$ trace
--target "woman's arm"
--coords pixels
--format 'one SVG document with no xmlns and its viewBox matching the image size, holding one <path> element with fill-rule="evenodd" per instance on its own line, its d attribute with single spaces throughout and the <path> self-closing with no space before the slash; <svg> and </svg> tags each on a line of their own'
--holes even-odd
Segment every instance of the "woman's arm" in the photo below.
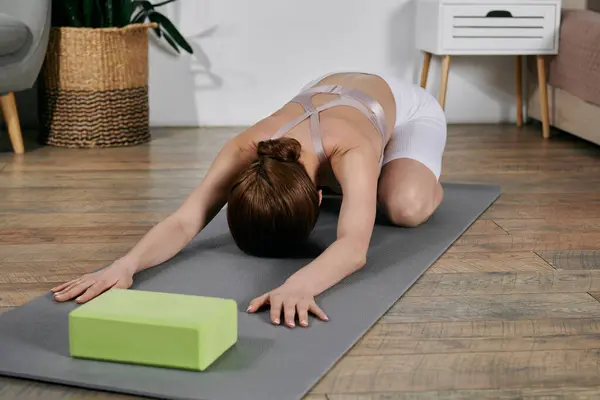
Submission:
<svg viewBox="0 0 600 400">
<path fill-rule="evenodd" d="M 362 148 L 356 148 L 332 161 L 332 168 L 335 175 L 342 188 L 343 195 L 338 224 L 337 239 L 320 256 L 291 276 L 286 283 L 295 286 L 304 287 L 315 297 L 364 266 L 366 262 L 367 253 L 371 238 L 376 216 L 378 179 L 379 175 L 378 161 L 373 152 Z"/>
<path fill-rule="evenodd" d="M 376 216 L 378 178 L 379 174 L 379 161 L 372 152 L 363 147 L 353 149 L 333 160 L 331 164 L 335 175 L 342 187 L 343 195 L 341 210 L 339 216 L 337 238 L 320 256 L 288 278 L 281 286 L 252 300 L 248 308 L 248 312 L 256 312 L 265 304 L 270 304 L 270 316 L 272 323 L 279 325 L 282 311 L 287 325 L 294 328 L 297 314 L 301 326 L 308 326 L 308 312 L 312 312 L 324 321 L 329 319 L 313 298 L 364 266 Z"/>
<path fill-rule="evenodd" d="M 233 181 L 249 161 L 249 152 L 243 147 L 238 144 L 240 140 L 236 138 L 226 144 L 216 157 L 203 180 L 176 211 L 154 227 L 123 257 L 115 262 L 131 269 L 135 273 L 162 263 L 168 260 L 180 252 L 213 219 L 226 203 L 228 194 Z"/>
<path fill-rule="evenodd" d="M 226 203 L 229 190 L 235 178 L 251 159 L 251 151 L 246 144 L 246 132 L 228 142 L 218 154 L 205 177 L 199 185 L 176 211 L 155 226 L 125 255 L 102 270 L 87 274 L 52 288 L 56 301 L 67 301 L 77 297 L 77 302 L 84 303 L 113 287 L 124 288 L 130 287 L 135 273 L 167 261 L 181 251 L 216 215 Z"/>
</svg>

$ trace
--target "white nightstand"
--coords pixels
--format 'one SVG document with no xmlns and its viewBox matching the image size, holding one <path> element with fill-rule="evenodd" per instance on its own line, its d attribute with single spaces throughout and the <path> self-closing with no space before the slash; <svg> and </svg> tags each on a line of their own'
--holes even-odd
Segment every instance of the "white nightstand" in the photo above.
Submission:
<svg viewBox="0 0 600 400">
<path fill-rule="evenodd" d="M 441 106 L 445 107 L 451 56 L 466 55 L 515 55 L 516 61 L 517 126 L 521 126 L 523 122 L 522 56 L 536 55 L 542 108 L 543 130 L 543 137 L 548 139 L 550 132 L 545 61 L 543 56 L 558 53 L 562 0 L 415 0 L 417 4 L 416 30 L 416 47 L 425 53 L 420 86 L 426 87 L 432 55 L 442 56 L 442 75 L 439 99 Z"/>
</svg>

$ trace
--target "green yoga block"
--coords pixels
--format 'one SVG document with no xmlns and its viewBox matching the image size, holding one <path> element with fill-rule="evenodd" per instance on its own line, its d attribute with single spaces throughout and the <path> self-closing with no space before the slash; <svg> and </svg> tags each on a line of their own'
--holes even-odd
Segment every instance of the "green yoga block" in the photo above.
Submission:
<svg viewBox="0 0 600 400">
<path fill-rule="evenodd" d="M 206 369 L 225 352 L 237 342 L 238 336 L 237 304 L 234 300 L 218 298 L 134 290 L 112 289 L 71 311 L 69 315 L 69 337 L 70 353 L 72 357 L 202 371 Z"/>
</svg>

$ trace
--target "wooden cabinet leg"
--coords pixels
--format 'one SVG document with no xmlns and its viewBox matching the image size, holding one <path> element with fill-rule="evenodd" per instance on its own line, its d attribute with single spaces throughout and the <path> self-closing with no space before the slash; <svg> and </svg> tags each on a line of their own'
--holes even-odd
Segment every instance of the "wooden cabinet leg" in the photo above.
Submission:
<svg viewBox="0 0 600 400">
<path fill-rule="evenodd" d="M 540 99 L 540 105 L 543 127 L 543 138 L 547 140 L 550 136 L 550 125 L 549 110 L 548 97 L 547 78 L 545 60 L 543 55 L 537 55 L 537 66 L 538 80 Z"/>
<path fill-rule="evenodd" d="M 428 52 L 425 52 L 424 55 L 423 68 L 422 66 L 421 77 L 420 85 L 423 89 L 427 87 L 428 76 L 432 58 L 432 54 Z"/>
<path fill-rule="evenodd" d="M 442 57 L 442 73 L 440 89 L 439 96 L 439 103 L 445 111 L 446 96 L 449 76 L 450 66 L 450 56 L 447 55 Z"/>
<path fill-rule="evenodd" d="M 516 102 L 517 124 L 518 127 L 522 127 L 523 123 L 523 93 L 522 70 L 522 56 L 519 55 L 515 57 L 515 70 L 516 92 Z"/>
<path fill-rule="evenodd" d="M 0 96 L 0 107 L 2 110 L 10 138 L 15 154 L 24 154 L 24 147 L 21 129 L 16 104 L 14 93 L 12 92 L 6 95 Z"/>
</svg>

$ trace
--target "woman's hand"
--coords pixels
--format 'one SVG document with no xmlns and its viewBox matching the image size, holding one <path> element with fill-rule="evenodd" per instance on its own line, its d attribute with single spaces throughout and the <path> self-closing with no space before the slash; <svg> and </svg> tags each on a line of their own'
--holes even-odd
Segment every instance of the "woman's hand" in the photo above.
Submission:
<svg viewBox="0 0 600 400">
<path fill-rule="evenodd" d="M 116 263 L 96 272 L 84 275 L 76 279 L 69 281 L 51 289 L 54 294 L 54 299 L 59 302 L 69 301 L 77 296 L 76 303 L 84 303 L 101 294 L 111 288 L 119 288 L 126 289 L 132 286 L 133 280 L 133 272 L 121 264 Z"/>
<path fill-rule="evenodd" d="M 296 316 L 298 316 L 300 325 L 304 327 L 308 326 L 308 312 L 311 312 L 324 321 L 328 321 L 328 318 L 321 308 L 317 305 L 312 294 L 304 288 L 292 285 L 286 283 L 278 288 L 252 300 L 247 311 L 253 313 L 266 304 L 270 304 L 270 317 L 273 324 L 279 325 L 282 312 L 283 312 L 286 325 L 291 328 L 295 327 Z"/>
</svg>

